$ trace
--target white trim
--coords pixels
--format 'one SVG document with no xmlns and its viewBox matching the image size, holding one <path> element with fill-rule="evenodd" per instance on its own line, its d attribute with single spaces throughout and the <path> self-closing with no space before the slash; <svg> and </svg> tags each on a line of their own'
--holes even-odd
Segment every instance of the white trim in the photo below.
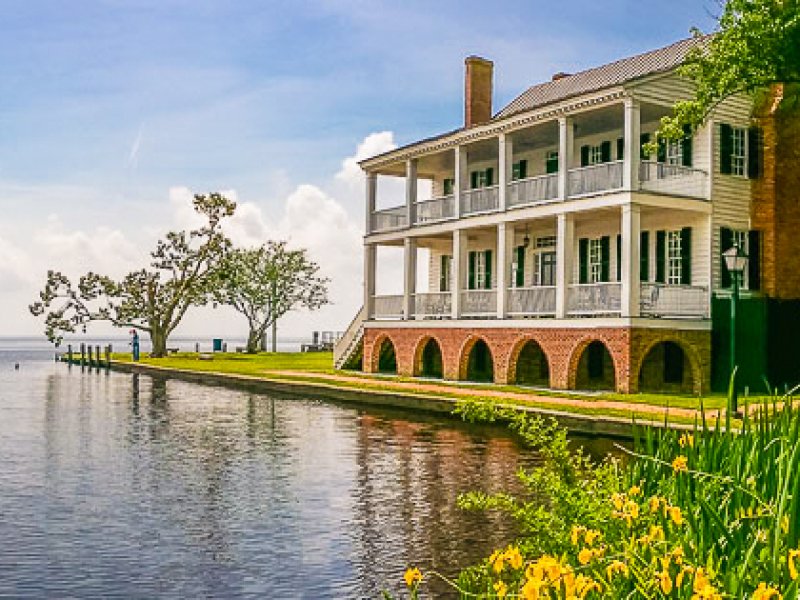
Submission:
<svg viewBox="0 0 800 600">
<path fill-rule="evenodd" d="M 556 319 L 552 318 L 508 319 L 461 319 L 414 321 L 367 321 L 364 328 L 393 329 L 409 328 L 416 329 L 522 329 L 526 330 L 547 329 L 581 329 L 592 330 L 600 328 L 625 328 L 696 331 L 711 331 L 712 325 L 710 319 L 681 319 L 595 317 L 591 318 Z"/>
</svg>

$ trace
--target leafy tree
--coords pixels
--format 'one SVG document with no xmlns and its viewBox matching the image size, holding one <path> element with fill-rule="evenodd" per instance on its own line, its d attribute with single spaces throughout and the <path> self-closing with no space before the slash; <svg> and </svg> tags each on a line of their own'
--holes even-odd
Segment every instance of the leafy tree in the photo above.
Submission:
<svg viewBox="0 0 800 600">
<path fill-rule="evenodd" d="M 721 102 L 738 93 L 755 94 L 777 84 L 788 86 L 787 92 L 799 100 L 797 88 L 790 85 L 800 83 L 800 8 L 797 0 L 727 0 L 722 6 L 716 31 L 690 52 L 680 72 L 697 84 L 694 98 L 676 103 L 673 115 L 662 120 L 659 136 L 678 140 L 684 136 L 683 126 L 688 125 L 694 129 L 703 124 L 713 109 Z M 698 30 L 693 35 L 703 36 Z"/>
<path fill-rule="evenodd" d="M 207 220 L 199 229 L 168 232 L 152 252 L 150 266 L 127 274 L 119 281 L 91 272 L 81 276 L 76 285 L 65 275 L 57 271 L 49 271 L 44 289 L 39 294 L 40 300 L 30 305 L 29 310 L 35 316 L 45 315 L 45 333 L 50 341 L 60 344 L 64 333 L 74 333 L 78 328 L 85 332 L 88 324 L 93 321 L 108 321 L 118 327 L 134 327 L 148 333 L 152 342 L 152 357 L 165 357 L 168 338 L 190 307 L 204 305 L 212 300 L 213 287 L 217 281 L 217 272 L 231 244 L 221 230 L 222 219 L 232 216 L 236 207 L 235 203 L 216 193 L 194 196 L 193 209 Z"/>
<path fill-rule="evenodd" d="M 328 303 L 327 286 L 329 279 L 318 275 L 319 266 L 307 257 L 306 249 L 289 250 L 285 241 L 275 242 L 271 241 L 257 249 L 235 249 L 226 258 L 215 296 L 219 303 L 229 305 L 246 317 L 249 327 L 247 351 L 253 353 L 260 349 L 266 332 L 280 317 L 293 310 L 302 307 L 313 310 Z"/>
</svg>

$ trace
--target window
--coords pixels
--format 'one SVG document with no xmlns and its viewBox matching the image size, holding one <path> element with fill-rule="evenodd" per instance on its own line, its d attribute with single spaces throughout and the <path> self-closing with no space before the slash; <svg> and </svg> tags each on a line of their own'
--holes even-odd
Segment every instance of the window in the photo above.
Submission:
<svg viewBox="0 0 800 600">
<path fill-rule="evenodd" d="M 656 273 L 655 282 L 671 285 L 691 285 L 692 271 L 692 234 L 690 226 L 680 230 L 666 231 L 661 230 L 656 232 Z"/>
<path fill-rule="evenodd" d="M 492 250 L 486 250 L 482 251 L 470 251 L 468 255 L 469 260 L 468 289 L 472 290 L 477 289 L 491 289 L 492 281 Z"/>
<path fill-rule="evenodd" d="M 669 231 L 667 234 L 667 283 L 671 285 L 680 285 L 682 281 L 682 256 L 681 231 Z"/>
<path fill-rule="evenodd" d="M 452 265 L 452 256 L 448 255 L 442 255 L 440 258 L 440 292 L 447 292 L 451 291 Z"/>
<path fill-rule="evenodd" d="M 589 164 L 592 165 L 599 164 L 603 162 L 603 156 L 602 147 L 599 145 L 590 147 Z"/>
<path fill-rule="evenodd" d="M 520 288 L 525 286 L 525 259 L 526 249 L 524 245 L 520 245 L 515 248 L 514 255 L 514 259 L 512 263 L 512 287 Z"/>
<path fill-rule="evenodd" d="M 537 253 L 536 258 L 536 284 L 542 286 L 556 286 L 556 253 L 551 251 Z"/>
<path fill-rule="evenodd" d="M 485 287 L 486 275 L 486 262 L 484 253 L 477 253 L 476 260 L 475 272 L 476 282 L 477 288 L 481 289 Z"/>
<path fill-rule="evenodd" d="M 559 169 L 559 156 L 558 151 L 548 151 L 546 154 L 546 173 L 549 174 L 557 173 Z"/>
<path fill-rule="evenodd" d="M 471 172 L 471 189 L 475 189 L 493 186 L 493 177 L 494 169 L 490 167 L 484 170 L 475 171 Z"/>
<path fill-rule="evenodd" d="M 512 164 L 512 181 L 514 181 L 527 178 L 527 160 L 523 160 L 525 159 L 519 161 Z"/>
<path fill-rule="evenodd" d="M 746 130 L 742 128 L 737 128 L 732 128 L 731 151 L 731 171 L 733 175 L 744 176 L 746 172 L 745 167 L 747 163 L 746 158 Z"/>
<path fill-rule="evenodd" d="M 579 252 L 579 284 L 590 284 L 609 281 L 610 249 L 610 236 L 604 236 L 599 238 L 582 238 L 578 240 Z"/>
<path fill-rule="evenodd" d="M 747 268 L 744 272 L 739 282 L 741 289 L 755 291 L 760 290 L 760 266 L 761 242 L 760 232 L 756 230 L 734 230 L 721 227 L 720 239 L 721 288 L 731 288 L 733 283 L 730 272 L 728 272 L 723 253 L 732 247 L 736 246 L 748 256 Z"/>
<path fill-rule="evenodd" d="M 588 264 L 589 272 L 589 283 L 596 283 L 602 281 L 602 275 L 603 253 L 601 239 L 589 239 L 589 246 Z"/>
<path fill-rule="evenodd" d="M 447 178 L 443 180 L 443 193 L 445 196 L 454 194 L 455 186 L 455 179 L 451 178 Z"/>
<path fill-rule="evenodd" d="M 684 144 L 682 140 L 671 140 L 667 143 L 666 154 L 666 164 L 671 165 L 680 166 L 684 164 L 683 150 Z"/>
<path fill-rule="evenodd" d="M 536 248 L 554 248 L 556 245 L 556 236 L 540 236 L 536 238 Z"/>
<path fill-rule="evenodd" d="M 759 127 L 741 128 L 722 123 L 719 129 L 719 165 L 720 173 L 756 179 L 763 174 L 763 151 L 764 147 L 763 132 Z"/>
<path fill-rule="evenodd" d="M 604 141 L 598 145 L 585 145 L 581 147 L 581 166 L 583 167 L 606 163 L 611 161 L 611 141 Z"/>
</svg>

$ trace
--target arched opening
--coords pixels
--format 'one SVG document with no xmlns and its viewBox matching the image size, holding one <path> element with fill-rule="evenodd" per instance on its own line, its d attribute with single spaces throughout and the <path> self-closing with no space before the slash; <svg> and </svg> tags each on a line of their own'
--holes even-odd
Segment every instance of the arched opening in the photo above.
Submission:
<svg viewBox="0 0 800 600">
<path fill-rule="evenodd" d="M 584 348 L 578 363 L 576 378 L 576 388 L 588 390 L 616 390 L 616 382 L 613 359 L 605 344 L 599 341 L 593 341 Z"/>
<path fill-rule="evenodd" d="M 420 356 L 419 375 L 423 377 L 436 378 L 442 379 L 443 375 L 443 359 L 441 349 L 438 342 L 434 338 L 429 338 L 424 345 Z"/>
<path fill-rule="evenodd" d="M 516 364 L 516 370 L 515 383 L 523 385 L 541 386 L 544 387 L 549 386 L 549 366 L 547 358 L 540 345 L 534 340 L 529 340 L 524 344 L 519 353 Z"/>
<path fill-rule="evenodd" d="M 479 339 L 475 343 L 470 351 L 467 363 L 466 375 L 466 379 L 470 381 L 481 382 L 490 382 L 494 381 L 494 377 L 493 360 L 491 352 L 485 341 Z"/>
<path fill-rule="evenodd" d="M 639 391 L 675 393 L 693 393 L 695 386 L 692 370 L 688 355 L 679 344 L 671 341 L 665 341 L 654 345 L 649 351 L 643 360 L 639 372 Z"/>
<path fill-rule="evenodd" d="M 385 338 L 382 342 L 380 347 L 378 359 L 378 372 L 383 373 L 397 373 L 397 364 L 395 348 L 393 343 L 389 338 Z"/>
</svg>

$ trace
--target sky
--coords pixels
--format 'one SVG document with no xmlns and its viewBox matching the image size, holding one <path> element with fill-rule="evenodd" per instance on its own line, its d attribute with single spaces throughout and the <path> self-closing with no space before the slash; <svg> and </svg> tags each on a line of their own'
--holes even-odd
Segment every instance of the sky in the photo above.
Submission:
<svg viewBox="0 0 800 600">
<path fill-rule="evenodd" d="M 193 193 L 224 192 L 240 204 L 226 230 L 237 245 L 256 246 L 270 239 L 287 239 L 293 247 L 305 247 L 331 280 L 331 305 L 314 313 L 298 312 L 280 322 L 281 336 L 310 337 L 312 330 L 343 330 L 361 305 L 364 184 L 357 160 L 463 125 L 463 58 L 474 53 L 495 62 L 495 111 L 526 89 L 560 71 L 573 72 L 668 44 L 689 34 L 690 28 L 713 29 L 716 0 L 631 1 L 627 0 L 524 1 L 376 0 L 85 0 L 77 1 L 3 0 L 0 38 L 0 336 L 40 335 L 44 325 L 27 312 L 51 268 L 76 276 L 88 270 L 119 276 L 145 264 L 156 239 L 167 231 L 192 226 L 190 203 Z M 176 334 L 191 336 L 244 336 L 245 320 L 227 309 L 200 308 L 190 312 Z M 402 263 L 397 255 L 382 256 L 379 291 L 393 292 Z M 382 185 L 380 204 L 399 203 L 400 186 Z M 90 331 L 105 335 L 113 330 L 98 324 Z"/>
</svg>

